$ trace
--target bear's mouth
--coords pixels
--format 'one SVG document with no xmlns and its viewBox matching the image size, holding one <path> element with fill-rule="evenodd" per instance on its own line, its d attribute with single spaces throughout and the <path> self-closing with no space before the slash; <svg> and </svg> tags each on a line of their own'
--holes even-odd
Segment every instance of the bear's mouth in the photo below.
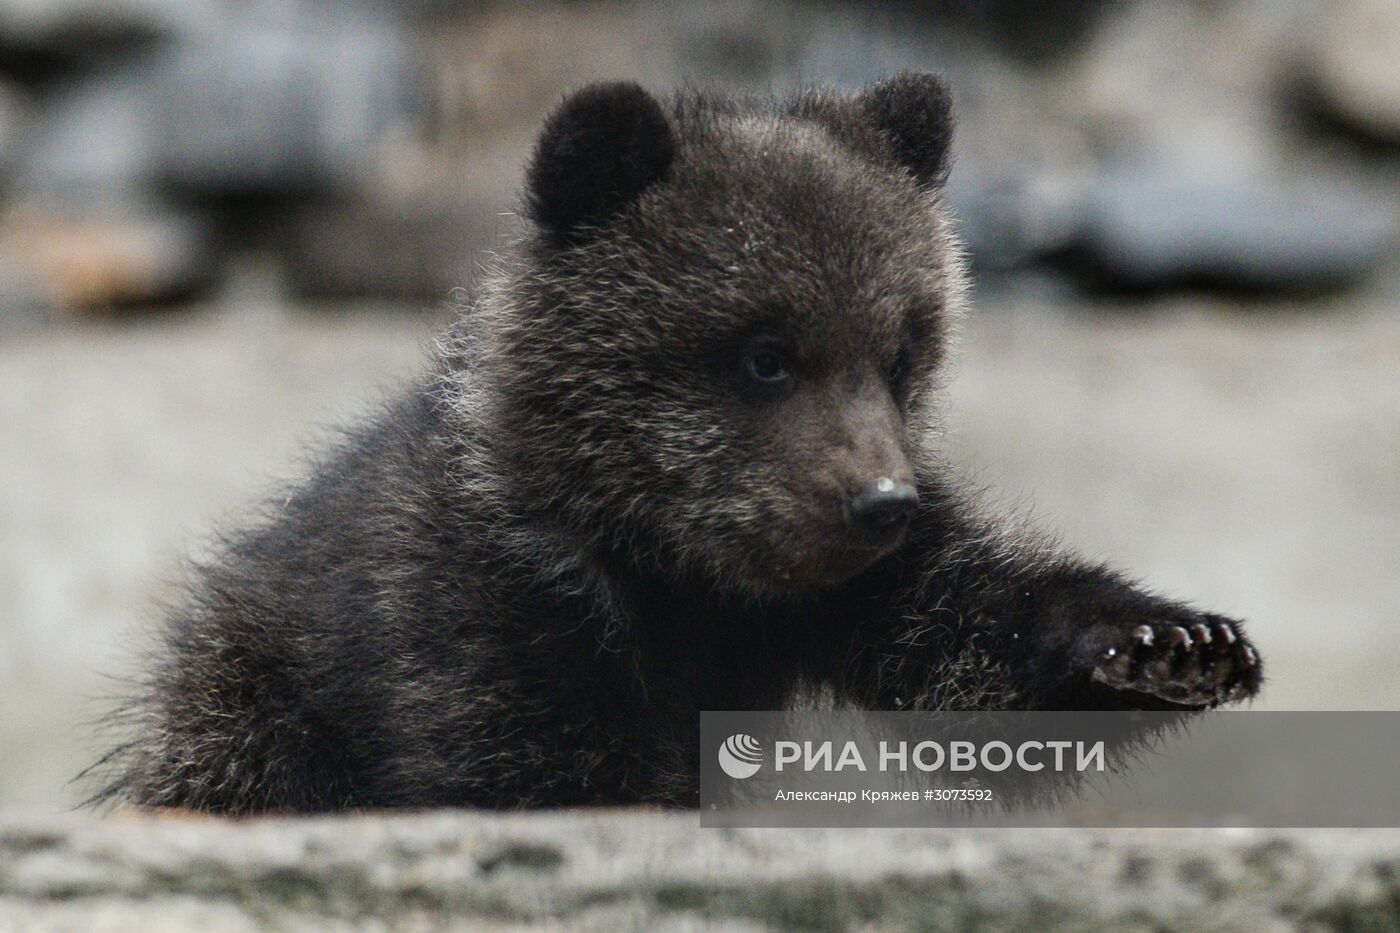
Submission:
<svg viewBox="0 0 1400 933">
<path fill-rule="evenodd" d="M 841 545 L 834 545 L 819 552 L 807 555 L 803 559 L 772 569 L 772 582 L 781 588 L 804 589 L 823 589 L 838 586 L 854 578 L 897 550 L 905 537 L 902 533 L 881 542 L 851 542 Z"/>
</svg>

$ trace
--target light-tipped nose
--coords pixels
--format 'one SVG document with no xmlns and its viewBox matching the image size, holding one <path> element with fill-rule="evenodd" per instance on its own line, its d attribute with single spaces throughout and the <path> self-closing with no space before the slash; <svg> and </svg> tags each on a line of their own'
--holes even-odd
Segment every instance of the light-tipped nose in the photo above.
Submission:
<svg viewBox="0 0 1400 933">
<path fill-rule="evenodd" d="M 883 542 L 891 540 L 904 531 L 916 508 L 918 499 L 917 491 L 913 485 L 882 476 L 875 481 L 853 492 L 847 500 L 847 515 L 851 524 L 872 541 Z"/>
</svg>

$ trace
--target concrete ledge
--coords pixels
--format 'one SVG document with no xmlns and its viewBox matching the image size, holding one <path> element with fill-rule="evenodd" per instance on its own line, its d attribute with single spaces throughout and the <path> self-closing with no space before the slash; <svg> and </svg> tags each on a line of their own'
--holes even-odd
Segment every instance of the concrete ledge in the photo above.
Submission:
<svg viewBox="0 0 1400 933">
<path fill-rule="evenodd" d="M 0 929 L 102 931 L 325 929 L 726 929 L 1111 929 L 1171 930 L 1400 929 L 1400 831 L 1157 831 L 701 830 L 691 815 L 600 811 L 502 816 L 462 813 L 232 822 L 192 818 L 0 819 Z"/>
</svg>

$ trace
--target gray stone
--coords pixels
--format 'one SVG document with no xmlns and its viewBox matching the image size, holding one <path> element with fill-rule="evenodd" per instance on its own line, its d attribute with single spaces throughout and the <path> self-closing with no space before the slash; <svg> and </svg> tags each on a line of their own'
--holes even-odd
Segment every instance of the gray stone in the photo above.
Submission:
<svg viewBox="0 0 1400 933">
<path fill-rule="evenodd" d="M 1322 175 L 1304 175 L 1296 172 L 1232 171 L 1229 166 L 1184 168 L 1159 155 L 1155 160 L 1138 155 L 1108 169 L 1091 190 L 1084 218 L 1083 245 L 1092 269 L 1107 283 L 1137 288 L 1192 284 L 1271 289 L 1314 289 L 1340 286 L 1374 271 L 1393 254 L 1397 228 L 1397 206 L 1388 192 L 1370 193 Z"/>
<path fill-rule="evenodd" d="M 692 815 L 636 811 L 510 815 L 467 813 L 227 822 L 189 818 L 99 820 L 90 818 L 0 822 L 0 928 L 40 931 L 99 928 L 110 931 L 299 929 L 414 930 L 499 929 L 1000 929 L 1079 930 L 1116 929 L 1269 931 L 1304 928 L 1392 928 L 1400 922 L 1400 832 L 1176 831 L 1151 834 L 1061 830 L 983 832 L 807 830 L 701 830 Z"/>
<path fill-rule="evenodd" d="M 948 180 L 948 199 L 959 222 L 959 231 L 978 275 L 1025 269 L 1028 263 L 1068 247 L 1081 230 L 1088 196 L 1093 184 L 1092 161 L 1087 154 L 1077 160 L 1057 154 L 1075 154 L 1074 148 L 1047 146 L 1046 139 L 1055 133 L 1042 133 L 1035 153 L 1048 157 L 1038 161 L 1017 157 L 1015 148 L 998 148 L 992 158 L 983 154 L 990 146 L 955 144 L 956 166 Z"/>
<path fill-rule="evenodd" d="M 1327 15 L 1320 18 L 1311 65 L 1312 75 L 1321 100 L 1336 116 L 1370 133 L 1400 144 L 1400 6 L 1389 0 L 1343 0 L 1329 5 Z"/>
<path fill-rule="evenodd" d="M 35 65 L 60 65 L 109 55 L 114 48 L 144 44 L 169 36 L 191 25 L 209 13 L 212 4 L 206 0 L 0 0 L 0 62 L 27 67 Z"/>
<path fill-rule="evenodd" d="M 517 228 L 513 218 L 499 215 L 484 204 L 465 203 L 446 196 L 431 202 L 420 199 L 385 201 L 363 198 L 310 207 L 290 220 L 288 240 L 279 254 L 286 263 L 290 285 L 297 296 L 312 298 L 381 298 L 444 303 L 455 289 L 468 286 L 473 277 L 473 264 L 479 252 L 496 247 Z"/>
<path fill-rule="evenodd" d="M 14 185 L 22 196 L 90 205 L 121 196 L 147 185 L 155 167 L 155 154 L 151 146 L 152 122 L 147 93 L 156 67 L 148 57 L 138 57 L 115 67 L 93 73 L 74 83 L 61 82 L 36 95 L 34 116 L 28 132 L 18 147 Z"/>
<path fill-rule="evenodd" d="M 23 279 L 14 280 L 33 305 L 47 308 L 49 315 L 164 303 L 194 295 L 210 284 L 219 270 L 212 252 L 213 228 L 208 216 L 153 201 L 117 203 L 109 202 L 78 208 L 71 204 L 35 202 L 12 205 L 0 221 L 0 269 L 24 270 Z"/>
<path fill-rule="evenodd" d="M 175 43 L 160 64 L 150 90 L 158 175 L 165 182 L 202 195 L 282 194 L 341 189 L 363 178 L 373 168 L 380 145 L 414 115 L 418 97 L 411 56 L 405 38 L 390 20 L 343 6 L 326 8 L 298 5 L 256 4 L 227 11 L 216 25 Z"/>
<path fill-rule="evenodd" d="M 185 31 L 169 43 L 126 56 L 119 63 L 46 88 L 38 97 L 36 121 L 20 155 L 20 188 L 75 200 L 113 197 L 161 183 L 202 198 L 212 195 L 284 194 L 344 188 L 361 179 L 374 168 L 383 142 L 414 113 L 416 94 L 405 40 L 389 21 L 348 10 L 320 15 L 306 7 L 255 4 L 225 11 L 222 17 Z"/>
<path fill-rule="evenodd" d="M 38 96 L 26 136 L 17 144 L 7 208 L 0 220 L 0 263 L 24 272 L 23 281 L 10 280 L 49 315 L 132 304 L 158 303 L 192 295 L 211 282 L 219 270 L 212 249 L 215 231 L 212 218 L 202 209 L 173 204 L 151 192 L 158 156 L 152 145 L 153 122 L 148 89 L 158 66 L 154 58 L 144 54 L 70 84 L 65 82 Z"/>
<path fill-rule="evenodd" d="M 32 115 L 28 96 L 13 84 L 7 81 L 0 81 L 0 190 L 8 188 L 12 181 L 18 155 L 32 122 Z"/>
<path fill-rule="evenodd" d="M 1369 274 L 1389 257 L 1396 230 L 1395 187 L 1382 177 L 1369 179 L 1333 154 L 1311 153 L 1288 135 L 1290 124 L 1278 118 L 1279 87 L 1296 74 L 1300 38 L 1317 34 L 1328 17 L 1315 5 L 1290 1 L 1276 3 L 1167 4 L 1118 4 L 1085 52 L 1067 65 L 1045 92 L 1047 121 L 1086 128 L 1092 143 L 1086 164 L 1095 176 L 1083 191 L 1076 242 L 1092 270 L 1107 284 L 1150 289 L 1191 283 L 1250 288 L 1307 289 L 1342 285 Z M 1038 133 L 1028 124 L 1008 149 L 1039 148 Z"/>
</svg>

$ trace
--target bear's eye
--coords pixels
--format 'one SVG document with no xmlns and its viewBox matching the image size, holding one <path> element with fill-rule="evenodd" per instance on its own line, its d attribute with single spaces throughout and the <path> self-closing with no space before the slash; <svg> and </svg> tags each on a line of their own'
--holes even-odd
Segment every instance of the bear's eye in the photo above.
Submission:
<svg viewBox="0 0 1400 933">
<path fill-rule="evenodd" d="M 786 382 L 791 378 L 785 353 L 780 345 L 770 339 L 754 341 L 746 350 L 744 365 L 747 376 L 755 382 L 770 386 L 775 386 Z"/>
</svg>

